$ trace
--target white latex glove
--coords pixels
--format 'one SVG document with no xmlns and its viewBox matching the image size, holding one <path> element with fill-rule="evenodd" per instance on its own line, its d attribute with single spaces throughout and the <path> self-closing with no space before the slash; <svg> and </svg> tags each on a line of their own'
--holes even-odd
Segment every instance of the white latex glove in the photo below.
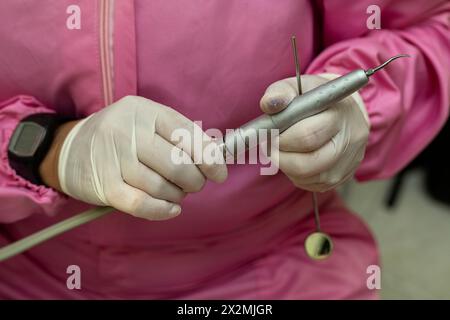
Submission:
<svg viewBox="0 0 450 320">
<path fill-rule="evenodd" d="M 335 187 L 352 177 L 364 156 L 365 149 L 368 138 L 370 125 L 365 107 L 361 96 L 357 92 L 323 112 L 305 119 L 292 126 L 279 136 L 279 154 L 273 154 L 279 159 L 272 159 L 279 162 L 280 170 L 284 172 L 297 187 L 307 190 L 323 192 Z M 289 78 L 274 83 L 268 87 L 260 103 L 261 108 L 265 113 L 272 114 L 283 110 L 298 93 L 296 78 Z M 303 93 L 339 76 L 335 74 L 323 74 L 319 75 L 301 75 Z"/>
<path fill-rule="evenodd" d="M 179 203 L 187 193 L 201 191 L 206 179 L 222 183 L 227 177 L 227 169 L 225 164 L 203 164 L 195 165 L 192 160 L 186 164 L 175 165 L 171 157 L 172 148 L 180 142 L 171 140 L 172 131 L 178 128 L 184 128 L 193 134 L 195 124 L 173 109 L 141 97 L 130 96 L 122 99 L 81 121 L 68 134 L 61 149 L 58 166 L 58 174 L 61 187 L 66 194 L 88 203 L 103 206 L 110 206 L 134 216 L 154 220 L 163 220 L 177 216 L 181 210 Z M 193 143 L 187 143 L 180 147 L 189 159 L 195 158 Z M 206 148 L 213 140 L 203 133 L 205 141 L 202 146 Z"/>
</svg>

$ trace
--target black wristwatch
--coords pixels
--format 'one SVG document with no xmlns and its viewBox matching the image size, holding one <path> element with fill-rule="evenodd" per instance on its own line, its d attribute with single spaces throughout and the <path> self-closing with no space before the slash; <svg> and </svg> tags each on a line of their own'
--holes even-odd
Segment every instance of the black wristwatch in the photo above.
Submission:
<svg viewBox="0 0 450 320">
<path fill-rule="evenodd" d="M 17 174 L 29 181 L 39 185 L 43 183 L 39 174 L 39 165 L 47 153 L 52 143 L 54 134 L 58 126 L 64 121 L 55 114 L 34 114 L 22 120 L 18 125 L 14 131 L 9 142 L 8 151 L 9 165 L 15 170 Z"/>
</svg>

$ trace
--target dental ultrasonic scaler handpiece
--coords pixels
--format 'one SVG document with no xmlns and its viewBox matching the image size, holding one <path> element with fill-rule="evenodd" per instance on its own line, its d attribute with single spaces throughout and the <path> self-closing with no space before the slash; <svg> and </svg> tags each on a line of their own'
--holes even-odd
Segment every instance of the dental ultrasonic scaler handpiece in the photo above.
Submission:
<svg viewBox="0 0 450 320">
<path fill-rule="evenodd" d="M 366 85 L 369 81 L 369 77 L 379 70 L 383 68 L 392 61 L 401 57 L 408 57 L 410 56 L 402 53 L 391 58 L 375 68 L 366 70 L 360 69 L 351 72 L 317 87 L 294 98 L 290 104 L 282 111 L 278 113 L 270 115 L 264 114 L 248 122 L 236 130 L 224 137 L 223 142 L 219 145 L 222 149 L 224 156 L 228 154 L 234 156 L 238 155 L 235 151 L 245 150 L 249 149 L 248 142 L 251 136 L 255 136 L 259 129 L 278 129 L 280 134 L 281 133 L 296 123 L 306 118 L 319 113 L 327 109 L 337 102 L 352 94 Z"/>
<path fill-rule="evenodd" d="M 231 151 L 231 155 L 236 156 L 232 151 L 237 145 L 241 144 L 245 150 L 248 148 L 246 143 L 254 132 L 260 129 L 278 129 L 280 133 L 301 120 L 321 112 L 363 87 L 368 83 L 369 77 L 395 59 L 402 57 L 408 57 L 408 55 L 402 54 L 391 58 L 376 68 L 364 70 L 356 70 L 336 79 L 326 83 L 298 96 L 282 111 L 276 114 L 270 115 L 263 115 L 247 123 L 232 133 L 225 136 L 224 141 L 218 146 L 221 147 L 226 158 Z M 116 210 L 110 207 L 97 207 L 69 218 L 9 245 L 0 248 L 0 262 L 23 252 L 64 232 L 99 218 Z"/>
</svg>

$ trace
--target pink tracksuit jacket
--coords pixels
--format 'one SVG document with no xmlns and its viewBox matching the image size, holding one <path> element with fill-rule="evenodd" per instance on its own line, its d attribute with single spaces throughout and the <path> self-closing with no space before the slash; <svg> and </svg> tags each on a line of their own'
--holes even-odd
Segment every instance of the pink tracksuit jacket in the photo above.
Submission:
<svg viewBox="0 0 450 320">
<path fill-rule="evenodd" d="M 34 185 L 17 175 L 8 164 L 7 145 L 14 128 L 21 119 L 33 113 L 52 112 L 76 118 L 86 117 L 126 95 L 140 95 L 172 107 L 193 120 L 201 120 L 204 128 L 232 129 L 260 114 L 259 101 L 269 83 L 295 75 L 289 37 L 296 34 L 304 73 L 345 73 L 357 68 L 370 68 L 398 53 L 409 53 L 412 58 L 399 60 L 372 77 L 370 84 L 361 91 L 372 125 L 366 156 L 356 174 L 359 181 L 390 177 L 412 160 L 433 138 L 448 118 L 450 82 L 450 3 L 446 0 L 368 0 L 354 1 L 332 0 L 101 0 L 39 0 L 29 1 L 1 0 L 0 9 L 0 247 L 91 207 L 44 186 Z M 294 187 L 282 173 L 272 176 L 259 175 L 259 165 L 229 165 L 229 179 L 222 185 L 208 183 L 202 191 L 188 196 L 182 204 L 183 212 L 179 217 L 168 221 L 150 222 L 117 212 L 64 234 L 0 264 L 0 298 L 141 299 L 166 298 L 184 299 L 217 298 L 292 299 L 328 298 L 376 298 L 377 292 L 366 287 L 368 266 L 379 263 L 376 245 L 364 222 L 348 211 L 333 191 L 319 195 L 323 229 L 334 237 L 335 251 L 329 260 L 318 262 L 308 260 L 303 249 L 304 238 L 314 229 L 310 194 Z M 81 289 L 69 290 L 66 285 L 67 269 L 71 264 L 81 267 Z M 381 30 L 370 30 L 366 24 L 369 5 L 378 5 L 381 10 Z M 81 11 L 79 29 L 67 28 L 67 7 L 77 5 Z"/>
</svg>

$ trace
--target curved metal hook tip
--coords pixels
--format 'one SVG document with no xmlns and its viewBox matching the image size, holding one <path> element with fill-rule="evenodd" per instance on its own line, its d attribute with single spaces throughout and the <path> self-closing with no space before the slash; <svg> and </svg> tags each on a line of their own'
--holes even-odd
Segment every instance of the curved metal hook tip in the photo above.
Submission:
<svg viewBox="0 0 450 320">
<path fill-rule="evenodd" d="M 374 68 L 368 69 L 365 71 L 367 76 L 371 76 L 372 75 L 376 72 L 383 68 L 391 62 L 396 59 L 403 57 L 410 57 L 410 55 L 406 54 L 399 54 L 397 55 L 392 57 L 380 65 Z"/>
</svg>

